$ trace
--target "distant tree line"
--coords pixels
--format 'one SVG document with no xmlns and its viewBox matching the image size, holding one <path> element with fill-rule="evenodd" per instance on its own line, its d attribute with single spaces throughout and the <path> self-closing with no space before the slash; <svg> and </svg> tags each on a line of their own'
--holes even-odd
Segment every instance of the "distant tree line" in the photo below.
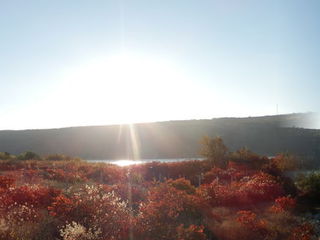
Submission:
<svg viewBox="0 0 320 240">
<path fill-rule="evenodd" d="M 51 154 L 43 156 L 41 156 L 38 154 L 34 152 L 30 151 L 26 151 L 17 155 L 11 154 L 7 152 L 0 152 L 0 160 L 39 160 L 58 161 L 63 161 L 76 160 L 74 159 L 79 160 L 79 158 L 75 158 L 62 154 Z"/>
</svg>

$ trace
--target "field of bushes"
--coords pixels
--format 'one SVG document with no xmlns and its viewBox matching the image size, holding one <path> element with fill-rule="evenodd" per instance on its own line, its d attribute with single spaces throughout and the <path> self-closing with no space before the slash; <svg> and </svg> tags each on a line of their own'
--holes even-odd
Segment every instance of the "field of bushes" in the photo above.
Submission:
<svg viewBox="0 0 320 240">
<path fill-rule="evenodd" d="M 286 176 L 283 164 L 287 160 L 284 154 L 271 159 L 257 155 L 242 149 L 232 155 L 222 156 L 226 160 L 222 167 L 216 159 L 208 157 L 208 160 L 165 163 L 155 162 L 124 167 L 102 163 L 91 163 L 58 155 L 40 159 L 27 160 L 4 154 L 10 159 L 0 161 L 0 239 L 11 240 L 123 240 L 127 239 L 148 240 L 206 240 L 210 239 L 229 240 L 247 239 L 262 240 L 269 239 L 306 240 L 319 239 L 319 223 L 315 217 L 320 197 L 320 174 L 315 173 L 293 180 Z"/>
</svg>

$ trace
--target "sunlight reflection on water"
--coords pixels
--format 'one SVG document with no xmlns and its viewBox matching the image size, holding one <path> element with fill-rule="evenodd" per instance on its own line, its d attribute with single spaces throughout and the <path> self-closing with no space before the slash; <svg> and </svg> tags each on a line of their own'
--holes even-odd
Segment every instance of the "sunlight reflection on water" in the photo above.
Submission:
<svg viewBox="0 0 320 240">
<path fill-rule="evenodd" d="M 120 166 L 127 166 L 131 165 L 144 163 L 143 161 L 135 160 L 117 160 L 115 161 L 110 161 L 110 163 Z"/>
<path fill-rule="evenodd" d="M 203 158 L 181 158 L 177 159 L 150 159 L 132 160 L 127 159 L 115 160 L 88 160 L 86 161 L 92 162 L 96 162 L 109 163 L 114 164 L 118 166 L 128 166 L 137 164 L 141 164 L 153 162 L 178 162 L 194 160 L 203 160 Z"/>
</svg>

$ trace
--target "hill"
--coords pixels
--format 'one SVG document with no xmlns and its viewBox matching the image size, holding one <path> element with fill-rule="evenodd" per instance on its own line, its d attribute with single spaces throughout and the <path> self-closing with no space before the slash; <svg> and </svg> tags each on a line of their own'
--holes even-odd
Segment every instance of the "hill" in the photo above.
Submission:
<svg viewBox="0 0 320 240">
<path fill-rule="evenodd" d="M 130 125 L 118 125 L 96 126 L 76 127 L 56 129 L 26 130 L 10 130 L 0 131 L 0 150 L 16 154 L 29 150 L 42 154 L 61 153 L 86 159 L 124 159 L 137 157 L 146 158 L 171 158 L 198 157 L 199 141 L 204 134 L 211 137 L 221 136 L 230 150 L 235 150 L 245 146 L 257 153 L 270 156 L 282 152 L 288 151 L 296 154 L 315 157 L 319 156 L 320 136 L 320 130 L 300 128 L 299 124 L 307 121 L 308 114 L 289 114 L 272 116 L 240 118 L 220 118 L 204 120 L 191 120 L 145 123 L 141 123 Z"/>
</svg>

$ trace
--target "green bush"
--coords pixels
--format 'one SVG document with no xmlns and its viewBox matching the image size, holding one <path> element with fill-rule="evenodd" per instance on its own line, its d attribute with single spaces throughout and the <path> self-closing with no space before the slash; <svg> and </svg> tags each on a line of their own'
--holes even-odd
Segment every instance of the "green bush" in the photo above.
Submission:
<svg viewBox="0 0 320 240">
<path fill-rule="evenodd" d="M 22 153 L 16 157 L 20 160 L 41 160 L 41 157 L 37 154 L 33 152 L 29 151 L 25 151 L 27 152 Z"/>
<path fill-rule="evenodd" d="M 7 152 L 0 152 L 0 160 L 8 160 L 14 158 L 14 156 Z"/>
<path fill-rule="evenodd" d="M 319 171 L 317 172 L 313 172 L 309 174 L 303 175 L 299 177 L 296 183 L 298 187 L 302 192 L 303 194 L 312 200 L 320 200 L 320 173 Z"/>
</svg>

